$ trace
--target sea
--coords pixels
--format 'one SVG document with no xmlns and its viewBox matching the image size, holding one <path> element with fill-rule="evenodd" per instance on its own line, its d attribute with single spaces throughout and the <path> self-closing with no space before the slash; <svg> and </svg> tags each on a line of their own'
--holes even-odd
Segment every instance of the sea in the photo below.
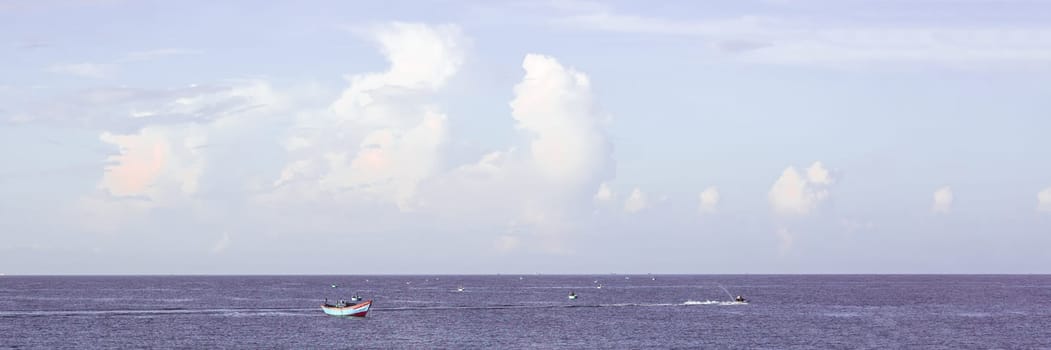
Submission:
<svg viewBox="0 0 1051 350">
<path fill-rule="evenodd" d="M 156 348 L 207 349 L 627 349 L 1051 349 L 1051 275 L 648 275 L 644 274 L 558 275 L 528 275 L 238 276 L 0 276 L 0 348 L 27 349 L 133 349 Z M 326 300 L 347 299 L 356 294 L 374 302 L 366 318 L 340 318 L 325 315 L 319 307 Z M 745 303 L 730 302 L 737 294 L 749 300 Z M 580 296 L 573 301 L 567 297 L 571 291 Z"/>
</svg>

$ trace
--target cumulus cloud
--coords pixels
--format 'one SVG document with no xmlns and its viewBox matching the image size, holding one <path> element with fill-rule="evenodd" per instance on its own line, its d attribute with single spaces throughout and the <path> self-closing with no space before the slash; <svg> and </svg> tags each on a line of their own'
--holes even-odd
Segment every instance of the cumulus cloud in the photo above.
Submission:
<svg viewBox="0 0 1051 350">
<path fill-rule="evenodd" d="M 828 186 L 834 182 L 828 171 L 821 162 L 815 162 L 805 170 L 805 175 L 792 166 L 786 168 L 772 186 L 768 194 L 769 201 L 773 210 L 778 214 L 791 215 L 805 215 L 816 209 L 820 203 L 826 200 L 828 196 Z"/>
<path fill-rule="evenodd" d="M 194 127 L 172 129 L 161 127 L 156 128 L 148 127 L 135 134 L 125 135 L 117 135 L 106 132 L 99 137 L 102 141 L 119 147 L 119 153 L 110 157 L 99 187 L 114 196 L 144 196 L 157 200 L 159 196 L 169 194 L 191 194 L 197 191 L 198 180 L 204 167 L 201 149 L 205 142 L 205 136 Z"/>
<path fill-rule="evenodd" d="M 487 153 L 478 162 L 462 165 L 429 181 L 424 200 L 430 209 L 450 216 L 459 223 L 487 220 L 498 222 L 514 222 L 518 230 L 522 248 L 561 254 L 572 250 L 563 243 L 567 233 L 574 231 L 575 222 L 584 213 L 591 211 L 596 200 L 613 200 L 617 197 L 605 182 L 613 176 L 612 150 L 603 132 L 603 121 L 608 118 L 597 107 L 587 76 L 560 63 L 551 57 L 529 53 L 523 60 L 524 78 L 514 88 L 515 95 L 511 103 L 512 117 L 523 136 L 521 144 L 512 145 L 509 149 Z M 477 216 L 478 211 L 486 211 L 487 217 Z"/>
<path fill-rule="evenodd" d="M 462 67 L 468 40 L 457 27 L 399 23 L 374 27 L 366 32 L 390 63 L 385 71 L 348 76 L 346 88 L 314 106 L 300 105 L 284 92 L 277 93 L 264 82 L 237 82 L 162 90 L 120 88 L 87 90 L 77 94 L 78 102 L 91 116 L 84 125 L 105 125 L 100 140 L 116 147 L 99 182 L 99 194 L 84 198 L 83 203 L 98 213 L 138 215 L 174 203 L 182 203 L 190 211 L 202 213 L 207 189 L 222 190 L 226 202 L 229 191 L 245 190 L 246 211 L 322 211 L 404 218 L 406 214 L 458 223 L 460 228 L 494 228 L 514 223 L 515 234 L 484 236 L 499 251 L 525 250 L 558 253 L 572 252 L 565 235 L 575 231 L 582 214 L 593 210 L 595 200 L 613 201 L 617 198 L 606 182 L 613 177 L 612 149 L 603 129 L 608 117 L 597 106 L 589 77 L 549 56 L 528 53 L 522 60 L 523 77 L 513 88 L 508 120 L 522 136 L 514 143 L 482 155 L 475 163 L 451 164 L 445 156 L 451 133 L 448 115 L 429 100 L 435 98 Z M 253 157 L 263 147 L 277 147 L 285 152 L 277 167 L 256 172 L 233 169 L 249 161 L 230 162 L 231 157 Z M 72 105 L 51 115 L 72 119 Z M 223 155 L 219 149 L 224 140 L 232 150 Z M 217 187 L 215 178 L 237 179 Z M 272 130 L 253 125 L 255 121 L 271 126 Z M 244 137 L 258 137 L 248 145 Z"/>
<path fill-rule="evenodd" d="M 607 183 L 603 182 L 599 187 L 598 191 L 594 194 L 594 199 L 598 201 L 608 201 L 614 199 L 614 194 L 612 190 Z"/>
<path fill-rule="evenodd" d="M 530 54 L 525 57 L 523 64 L 526 74 L 522 81 L 513 88 L 517 97 L 511 102 L 512 116 L 517 122 L 517 127 L 533 137 L 529 145 L 532 164 L 539 174 L 554 182 L 577 186 L 596 181 L 595 175 L 609 164 L 609 145 L 601 128 L 602 117 L 595 109 L 589 78 L 585 75 L 564 67 L 552 57 Z"/>
<path fill-rule="evenodd" d="M 648 203 L 646 194 L 638 188 L 634 188 L 629 196 L 625 201 L 624 206 L 624 210 L 629 213 L 635 213 L 640 211 L 648 207 L 649 203 Z"/>
<path fill-rule="evenodd" d="M 953 193 L 950 187 L 946 186 L 936 190 L 933 194 L 933 202 L 932 211 L 936 213 L 947 213 L 951 211 L 951 207 L 953 203 L 954 198 Z"/>
<path fill-rule="evenodd" d="M 347 78 L 350 84 L 330 107 L 341 119 L 376 127 L 404 127 L 419 120 L 419 106 L 411 106 L 407 109 L 401 108 L 404 102 L 421 93 L 432 92 L 442 87 L 461 68 L 466 54 L 467 40 L 458 27 L 453 25 L 433 26 L 415 23 L 393 23 L 388 25 L 378 26 L 366 33 L 378 44 L 381 52 L 389 62 L 389 68 L 384 72 L 354 75 Z"/>
<path fill-rule="evenodd" d="M 1037 209 L 1038 211 L 1051 212 L 1051 186 L 1037 193 L 1038 204 Z"/>
<path fill-rule="evenodd" d="M 109 77 L 116 68 L 112 65 L 108 64 L 90 63 L 80 63 L 58 64 L 48 67 L 47 71 L 54 73 L 70 75 L 79 77 L 100 79 Z"/>
<path fill-rule="evenodd" d="M 704 213 L 708 213 L 715 212 L 717 206 L 720 199 L 720 195 L 718 189 L 714 187 L 709 187 L 699 193 L 699 212 Z"/>
<path fill-rule="evenodd" d="M 260 133 L 259 125 L 282 115 L 289 104 L 263 82 L 245 82 L 234 87 L 214 90 L 207 89 L 207 93 L 191 94 L 186 98 L 157 98 L 165 103 L 154 105 L 142 104 L 154 110 L 180 108 L 205 114 L 207 122 L 185 121 L 178 124 L 171 120 L 126 131 L 102 131 L 98 139 L 104 144 L 114 147 L 116 151 L 108 156 L 104 170 L 97 184 L 98 191 L 82 196 L 72 208 L 76 224 L 90 231 L 115 232 L 128 225 L 141 223 L 157 208 L 179 208 L 197 214 L 198 197 L 208 195 L 201 190 L 220 191 L 225 194 L 246 193 L 254 182 L 262 181 L 266 176 L 258 173 L 250 160 L 254 152 L 246 152 L 245 148 L 250 147 L 256 152 L 267 150 L 260 144 L 252 142 L 244 137 Z M 217 101 L 225 101 L 231 98 L 241 100 L 238 104 L 259 106 L 260 107 L 211 115 L 203 110 Z M 134 95 L 142 91 L 117 89 L 96 97 L 102 100 L 123 99 L 129 91 Z M 115 104 L 115 114 L 128 112 Z M 216 144 L 226 144 L 216 149 Z M 180 107 L 172 107 L 170 102 Z"/>
<path fill-rule="evenodd" d="M 463 62 L 467 40 L 456 26 L 430 26 L 422 24 L 394 23 L 373 28 L 367 33 L 379 46 L 389 63 L 389 69 L 383 72 L 348 76 L 349 85 L 326 111 L 301 114 L 297 121 L 297 131 L 288 136 L 284 143 L 291 157 L 277 183 L 282 184 L 299 181 L 314 190 L 337 194 L 348 193 L 394 204 L 406 212 L 419 204 L 414 201 L 418 184 L 441 168 L 442 150 L 448 139 L 448 117 L 419 99 L 438 90 L 458 71 Z M 298 188 L 287 191 L 290 196 L 299 196 L 310 188 Z M 346 147 L 356 143 L 358 147 Z"/>
<path fill-rule="evenodd" d="M 114 196 L 144 196 L 157 201 L 161 196 L 174 197 L 193 194 L 198 190 L 199 180 L 207 162 L 205 150 L 211 137 L 259 123 L 261 117 L 287 107 L 285 101 L 265 83 L 253 80 L 233 88 L 207 89 L 198 93 L 183 95 L 174 99 L 162 98 L 159 104 L 142 110 L 158 111 L 138 118 L 153 118 L 159 115 L 198 115 L 209 123 L 193 123 L 194 119 L 182 119 L 183 123 L 169 123 L 162 122 L 141 128 L 131 133 L 103 132 L 100 136 L 100 141 L 118 147 L 118 153 L 110 156 L 99 188 Z M 261 107 L 236 110 L 214 107 L 237 99 L 236 106 L 256 105 Z M 116 97 L 103 94 L 100 99 L 108 102 Z"/>
<path fill-rule="evenodd" d="M 437 168 L 440 155 L 440 148 L 447 140 L 447 119 L 445 115 L 427 112 L 422 123 L 408 130 L 392 129 L 385 129 L 374 131 L 365 137 L 355 158 L 348 163 L 345 154 L 327 154 L 330 172 L 320 180 L 322 188 L 334 191 L 345 189 L 357 188 L 366 193 L 374 194 L 385 200 L 395 203 L 403 209 L 410 209 L 417 184 L 432 174 Z"/>
</svg>

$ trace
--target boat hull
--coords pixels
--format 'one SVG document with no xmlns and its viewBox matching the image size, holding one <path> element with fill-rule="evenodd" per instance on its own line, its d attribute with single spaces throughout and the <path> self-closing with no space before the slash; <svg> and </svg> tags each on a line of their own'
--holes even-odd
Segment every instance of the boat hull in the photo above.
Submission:
<svg viewBox="0 0 1051 350">
<path fill-rule="evenodd" d="M 369 300 L 364 302 L 353 305 L 341 307 L 334 305 L 325 304 L 321 305 L 322 310 L 328 315 L 340 317 L 365 317 L 371 306 L 373 300 Z"/>
</svg>

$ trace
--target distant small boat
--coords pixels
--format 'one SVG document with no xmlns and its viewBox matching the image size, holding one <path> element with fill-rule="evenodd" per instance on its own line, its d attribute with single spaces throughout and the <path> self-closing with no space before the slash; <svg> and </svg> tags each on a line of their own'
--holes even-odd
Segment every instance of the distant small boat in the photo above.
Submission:
<svg viewBox="0 0 1051 350">
<path fill-rule="evenodd" d="M 357 302 L 363 300 L 363 298 L 361 296 L 355 295 L 351 297 L 350 301 Z"/>
<path fill-rule="evenodd" d="M 457 289 L 458 292 L 462 292 L 464 291 L 464 287 L 463 286 L 459 286 Z"/>
<path fill-rule="evenodd" d="M 601 283 L 600 285 L 599 285 L 595 288 L 600 289 L 602 288 L 602 287 Z"/>
<path fill-rule="evenodd" d="M 330 304 L 327 302 L 321 305 L 322 310 L 328 315 L 340 317 L 365 317 L 373 301 L 371 300 L 356 304 L 351 304 L 342 300 L 334 304 Z"/>
<path fill-rule="evenodd" d="M 571 291 L 568 296 L 568 299 L 574 300 L 577 299 L 577 295 L 573 292 Z"/>
</svg>

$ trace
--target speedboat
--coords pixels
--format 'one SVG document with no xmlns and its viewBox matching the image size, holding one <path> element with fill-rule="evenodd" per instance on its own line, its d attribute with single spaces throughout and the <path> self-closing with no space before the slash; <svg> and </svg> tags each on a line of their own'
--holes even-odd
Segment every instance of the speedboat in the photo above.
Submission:
<svg viewBox="0 0 1051 350">
<path fill-rule="evenodd" d="M 568 296 L 568 299 L 574 300 L 577 299 L 577 295 L 573 292 L 571 291 Z"/>
<path fill-rule="evenodd" d="M 459 286 L 457 289 L 458 292 L 462 292 L 464 291 L 464 287 L 463 286 Z"/>
</svg>

